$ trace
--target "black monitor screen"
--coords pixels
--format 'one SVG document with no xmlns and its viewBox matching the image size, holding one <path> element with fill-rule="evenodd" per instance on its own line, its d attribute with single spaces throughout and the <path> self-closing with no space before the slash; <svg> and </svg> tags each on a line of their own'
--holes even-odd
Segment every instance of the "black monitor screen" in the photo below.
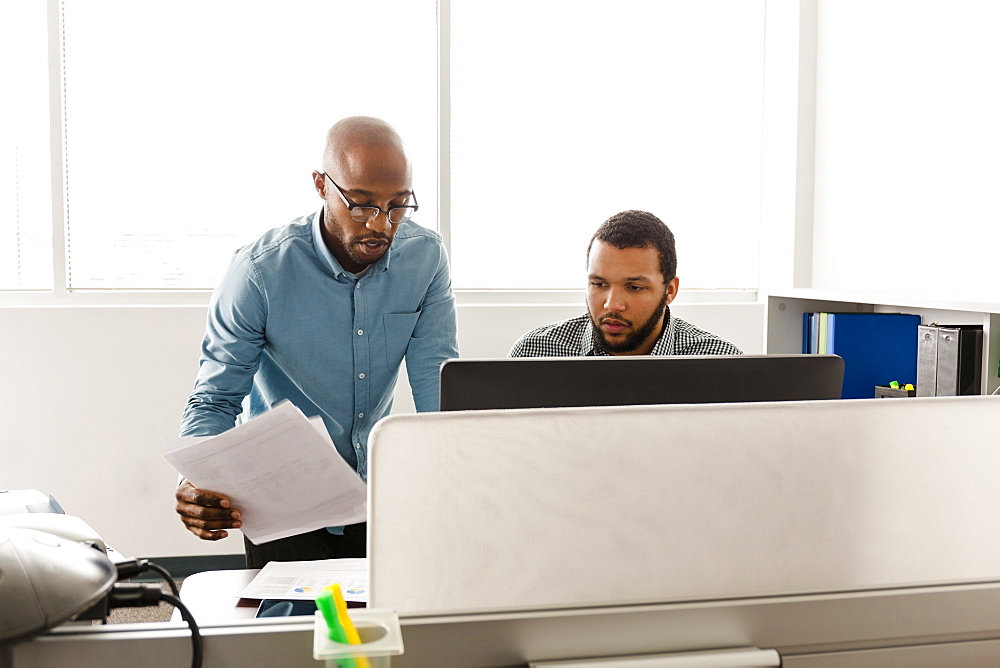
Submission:
<svg viewBox="0 0 1000 668">
<path fill-rule="evenodd" d="M 676 356 L 666 357 L 632 356 L 488 359 L 454 359 L 446 361 L 441 367 L 440 410 L 466 410 L 690 403 L 705 403 L 837 399 L 841 397 L 844 369 L 844 360 L 837 355 L 783 355 Z"/>
</svg>

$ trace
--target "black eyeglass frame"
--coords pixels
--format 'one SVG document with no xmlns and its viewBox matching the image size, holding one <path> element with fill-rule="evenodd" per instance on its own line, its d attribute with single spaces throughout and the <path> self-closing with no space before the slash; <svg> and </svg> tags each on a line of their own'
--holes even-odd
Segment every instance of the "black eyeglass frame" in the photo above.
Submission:
<svg viewBox="0 0 1000 668">
<path fill-rule="evenodd" d="M 343 190 L 329 175 L 324 172 L 324 177 L 332 183 L 351 214 L 352 219 L 356 222 L 367 224 L 376 218 L 384 211 L 380 206 L 371 204 L 360 204 L 352 202 L 347 198 Z M 385 210 L 387 222 L 391 225 L 399 225 L 409 216 L 405 214 L 398 222 L 394 222 L 391 217 L 392 210 L 405 210 L 412 209 L 411 215 L 419 209 L 416 197 L 415 192 L 411 191 L 409 196 L 413 198 L 413 205 L 390 206 Z M 363 220 L 358 219 L 354 213 L 354 209 L 374 209 L 375 213 Z"/>
</svg>

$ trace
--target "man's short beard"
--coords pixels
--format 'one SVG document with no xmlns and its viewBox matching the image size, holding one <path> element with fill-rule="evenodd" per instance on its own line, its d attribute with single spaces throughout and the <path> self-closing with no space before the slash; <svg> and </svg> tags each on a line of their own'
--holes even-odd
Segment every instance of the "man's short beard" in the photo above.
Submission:
<svg viewBox="0 0 1000 668">
<path fill-rule="evenodd" d="M 356 244 L 360 243 L 362 239 L 369 238 L 378 238 L 388 242 L 386 253 L 391 245 L 393 240 L 383 233 L 373 233 L 352 237 L 346 240 L 331 231 L 331 236 L 342 246 L 344 251 L 352 261 L 365 267 L 372 265 L 379 260 L 368 257 L 361 254 L 356 251 Z M 328 202 L 324 202 L 323 224 L 325 229 L 328 220 L 334 220 L 333 216 L 330 210 L 331 206 Z"/>
<path fill-rule="evenodd" d="M 349 257 L 355 262 L 362 265 L 368 266 L 373 264 L 379 260 L 362 255 L 356 251 L 356 245 L 362 242 L 363 239 L 379 239 L 387 242 L 386 254 L 393 241 L 387 235 L 379 233 L 370 233 L 372 234 L 354 237 L 346 244 L 345 249 Z"/>
<path fill-rule="evenodd" d="M 607 341 L 604 332 L 595 323 L 593 314 L 588 310 L 595 347 L 604 352 L 611 354 L 623 354 L 632 352 L 644 344 L 647 339 L 654 331 L 659 324 L 667 303 L 667 292 L 665 288 L 660 303 L 648 320 L 619 343 L 613 344 Z"/>
</svg>

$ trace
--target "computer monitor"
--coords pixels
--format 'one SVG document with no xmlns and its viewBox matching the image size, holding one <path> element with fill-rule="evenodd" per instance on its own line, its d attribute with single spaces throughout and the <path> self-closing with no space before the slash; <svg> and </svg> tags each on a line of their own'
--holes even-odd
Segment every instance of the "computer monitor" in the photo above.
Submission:
<svg viewBox="0 0 1000 668">
<path fill-rule="evenodd" d="M 635 356 L 486 359 L 451 359 L 442 364 L 440 380 L 440 407 L 442 411 L 467 410 L 694 403 L 710 403 L 834 399 L 841 398 L 844 369 L 844 360 L 835 355 L 790 354 L 784 355 L 686 356 L 653 357 Z"/>
</svg>

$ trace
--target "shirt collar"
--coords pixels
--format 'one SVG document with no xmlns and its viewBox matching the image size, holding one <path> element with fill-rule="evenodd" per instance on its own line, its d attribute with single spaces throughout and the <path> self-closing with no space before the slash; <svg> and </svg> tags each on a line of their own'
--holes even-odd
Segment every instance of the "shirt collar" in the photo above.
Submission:
<svg viewBox="0 0 1000 668">
<path fill-rule="evenodd" d="M 665 306 L 665 310 L 663 331 L 649 354 L 655 356 L 662 356 L 671 355 L 675 347 L 676 333 L 675 323 L 671 316 L 669 306 Z M 609 354 L 597 346 L 594 337 L 594 328 L 589 313 L 586 317 L 586 324 L 581 336 L 581 349 L 584 356 L 608 356 Z"/>
<path fill-rule="evenodd" d="M 594 338 L 594 329 L 589 311 L 585 317 L 585 325 L 581 337 L 581 351 L 584 356 L 604 356 L 609 354 L 596 346 Z"/>
<path fill-rule="evenodd" d="M 665 308 L 663 332 L 655 344 L 650 354 L 656 356 L 673 355 L 676 348 L 676 331 L 675 322 L 671 315 L 669 304 Z"/>
<path fill-rule="evenodd" d="M 326 245 L 322 235 L 322 224 L 325 210 L 321 209 L 313 216 L 312 227 L 314 249 L 318 256 L 322 258 L 335 277 L 345 276 L 356 278 L 358 277 L 354 274 L 345 270 Z M 377 261 L 369 267 L 365 274 L 379 273 L 388 269 L 391 255 L 393 251 L 393 245 L 390 246 L 386 253 Z"/>
</svg>

